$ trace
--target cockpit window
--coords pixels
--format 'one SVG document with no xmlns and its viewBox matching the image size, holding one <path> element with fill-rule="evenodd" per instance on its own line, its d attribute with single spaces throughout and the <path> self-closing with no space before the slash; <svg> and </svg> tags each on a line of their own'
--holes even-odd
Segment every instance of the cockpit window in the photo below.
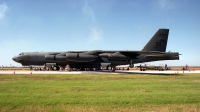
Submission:
<svg viewBox="0 0 200 112">
<path fill-rule="evenodd" d="M 19 55 L 26 55 L 24 53 L 20 53 Z"/>
</svg>

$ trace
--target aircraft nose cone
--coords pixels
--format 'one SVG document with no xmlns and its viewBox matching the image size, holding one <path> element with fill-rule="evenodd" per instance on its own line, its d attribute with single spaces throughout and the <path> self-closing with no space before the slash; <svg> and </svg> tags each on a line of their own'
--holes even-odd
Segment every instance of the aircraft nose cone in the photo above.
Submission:
<svg viewBox="0 0 200 112">
<path fill-rule="evenodd" d="M 18 62 L 18 60 L 16 56 L 12 58 L 14 61 Z"/>
</svg>

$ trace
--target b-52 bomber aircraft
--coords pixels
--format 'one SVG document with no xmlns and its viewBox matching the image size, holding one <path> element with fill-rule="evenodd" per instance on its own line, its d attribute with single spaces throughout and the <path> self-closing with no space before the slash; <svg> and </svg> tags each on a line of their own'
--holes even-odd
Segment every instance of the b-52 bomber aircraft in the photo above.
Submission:
<svg viewBox="0 0 200 112">
<path fill-rule="evenodd" d="M 30 65 L 43 66 L 44 64 L 44 69 L 46 68 L 58 70 L 61 68 L 63 70 L 67 65 L 68 69 L 70 68 L 75 68 L 79 69 L 90 68 L 96 68 L 98 69 L 102 67 L 110 67 L 114 68 L 118 65 L 123 65 L 130 64 L 130 67 L 134 67 L 134 63 L 139 63 L 146 62 L 164 60 L 179 60 L 179 55 L 181 55 L 177 52 L 166 52 L 166 48 L 168 39 L 169 29 L 159 29 L 149 41 L 143 48 L 141 51 L 111 51 L 98 50 L 88 51 L 79 51 L 57 52 L 23 52 L 19 54 L 19 55 L 12 58 L 15 61 L 22 64 L 24 66 L 32 66 Z"/>
</svg>

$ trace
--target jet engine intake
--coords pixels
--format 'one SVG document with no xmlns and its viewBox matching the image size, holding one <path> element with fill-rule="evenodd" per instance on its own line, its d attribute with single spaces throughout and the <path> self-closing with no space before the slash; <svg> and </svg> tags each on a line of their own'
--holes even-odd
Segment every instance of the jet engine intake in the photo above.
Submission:
<svg viewBox="0 0 200 112">
<path fill-rule="evenodd" d="M 94 61 L 97 57 L 98 56 L 88 54 L 80 53 L 66 53 L 66 59 L 67 61 L 80 62 L 89 62 Z"/>
</svg>

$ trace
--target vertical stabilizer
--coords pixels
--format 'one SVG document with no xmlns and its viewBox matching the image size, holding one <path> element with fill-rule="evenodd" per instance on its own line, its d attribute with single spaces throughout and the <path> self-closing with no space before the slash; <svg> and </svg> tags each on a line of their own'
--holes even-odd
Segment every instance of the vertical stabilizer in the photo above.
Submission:
<svg viewBox="0 0 200 112">
<path fill-rule="evenodd" d="M 149 41 L 144 47 L 142 50 L 143 51 L 155 51 L 164 52 L 166 51 L 167 43 L 168 39 L 169 29 L 159 29 Z"/>
</svg>

